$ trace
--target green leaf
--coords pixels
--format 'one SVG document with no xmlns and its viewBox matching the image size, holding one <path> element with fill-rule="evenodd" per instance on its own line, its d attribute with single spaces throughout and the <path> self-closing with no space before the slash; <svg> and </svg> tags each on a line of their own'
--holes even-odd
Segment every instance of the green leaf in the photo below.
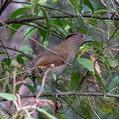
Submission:
<svg viewBox="0 0 119 119">
<path fill-rule="evenodd" d="M 45 18 L 45 22 L 47 27 L 47 31 L 46 38 L 47 39 L 50 34 L 52 21 L 51 20 L 51 19 L 47 12 L 44 8 L 39 8 L 41 9 L 43 14 Z"/>
<path fill-rule="evenodd" d="M 97 24 L 97 19 L 89 18 L 88 20 L 88 24 L 89 23 L 92 25 L 96 26 Z"/>
<path fill-rule="evenodd" d="M 104 113 L 108 113 L 109 114 L 114 110 L 118 110 L 118 109 L 115 103 L 113 103 L 110 101 L 105 99 L 101 99 L 101 102 L 99 102 L 100 110 Z"/>
<path fill-rule="evenodd" d="M 32 9 L 31 8 L 30 6 L 25 6 L 27 7 L 23 7 L 16 10 L 12 12 L 11 16 L 10 17 L 11 19 L 22 18 L 28 16 L 28 12 L 31 13 L 28 11 Z M 23 26 L 22 22 L 21 24 L 19 23 L 15 23 L 17 24 L 12 24 L 11 27 L 17 30 L 22 26 Z M 17 32 L 14 30 L 12 30 L 12 35 L 15 33 Z M 29 15 L 30 15 L 31 14 L 29 14 Z"/>
<path fill-rule="evenodd" d="M 0 119 L 6 119 L 6 115 L 2 114 L 0 114 Z"/>
<path fill-rule="evenodd" d="M 4 51 L 0 51 L 0 55 L 5 54 L 7 53 Z"/>
<path fill-rule="evenodd" d="M 98 10 L 104 9 L 107 10 L 106 6 L 103 4 L 101 0 L 90 0 L 92 3 L 95 10 L 95 11 Z"/>
<path fill-rule="evenodd" d="M 17 54 L 16 60 L 17 60 L 19 64 L 25 64 L 25 56 L 21 54 L 19 54 L 18 56 Z"/>
<path fill-rule="evenodd" d="M 78 20 L 77 26 L 76 27 L 79 31 L 80 32 L 84 34 L 88 34 L 88 29 L 84 21 L 79 17 Z"/>
<path fill-rule="evenodd" d="M 10 69 L 10 67 L 12 60 L 8 58 L 4 58 L 6 59 L 3 59 L 1 64 L 2 64 L 3 71 L 4 70 L 9 71 Z"/>
<path fill-rule="evenodd" d="M 67 35 L 66 30 L 60 26 L 53 24 L 52 25 L 52 26 L 56 27 L 58 31 L 64 35 L 65 37 Z"/>
<path fill-rule="evenodd" d="M 57 77 L 55 73 L 52 72 L 52 75 L 55 82 L 57 78 Z"/>
<path fill-rule="evenodd" d="M 12 59 L 6 58 L 1 62 L 5 65 L 10 66 L 11 60 Z"/>
<path fill-rule="evenodd" d="M 56 28 L 56 31 L 60 33 L 58 34 L 61 34 L 63 36 L 67 36 L 68 33 L 71 28 L 71 26 L 70 28 L 71 24 L 71 23 L 67 21 L 69 20 L 61 19 L 63 20 L 58 19 L 54 19 L 53 18 L 52 23 L 51 25 Z"/>
<path fill-rule="evenodd" d="M 45 118 L 46 116 L 46 119 L 57 119 L 57 118 L 47 112 L 43 109 L 39 108 L 36 109 L 40 112 L 40 113 L 44 115 Z"/>
<path fill-rule="evenodd" d="M 25 85 L 29 90 L 30 92 L 35 93 L 36 89 L 35 91 L 36 86 L 35 88 L 33 84 L 25 84 Z"/>
<path fill-rule="evenodd" d="M 11 27 L 16 30 L 10 30 L 12 31 L 11 35 L 15 35 L 13 34 L 16 33 L 18 29 L 22 26 L 23 26 L 23 24 L 15 23 L 17 24 L 12 24 Z"/>
<path fill-rule="evenodd" d="M 73 72 L 71 77 L 70 84 L 70 89 L 72 90 L 76 90 L 78 88 L 80 81 L 80 74 L 76 72 Z"/>
<path fill-rule="evenodd" d="M 92 4 L 89 0 L 83 0 L 84 5 L 85 5 L 93 12 L 94 12 L 94 8 Z"/>
<path fill-rule="evenodd" d="M 7 100 L 12 101 L 17 100 L 16 96 L 12 94 L 6 93 L 0 93 L 0 97 L 1 97 Z"/>
<path fill-rule="evenodd" d="M 82 6 L 81 1 L 77 0 L 69 0 L 71 4 L 74 8 L 76 12 L 81 12 L 82 8 Z"/>
<path fill-rule="evenodd" d="M 78 58 L 78 62 L 84 67 L 88 70 L 94 72 L 93 62 L 91 60 L 84 58 Z"/>
<path fill-rule="evenodd" d="M 25 53 L 26 54 L 30 54 L 30 56 L 33 52 L 32 48 L 29 46 L 25 45 L 21 47 L 20 50 L 21 51 Z"/>
<path fill-rule="evenodd" d="M 94 11 L 95 16 L 96 15 L 100 15 L 98 14 L 103 15 L 108 12 L 107 11 L 106 9 L 101 9 Z"/>
<path fill-rule="evenodd" d="M 26 116 L 25 119 L 34 119 L 34 118 L 30 116 Z"/>
<path fill-rule="evenodd" d="M 82 99 L 80 103 L 80 105 L 77 110 L 77 111 L 81 113 L 82 116 L 83 114 L 84 119 L 93 119 L 93 113 L 91 108 L 87 100 L 86 102 L 86 99 Z"/>
<path fill-rule="evenodd" d="M 59 0 L 52 0 L 54 4 L 55 3 L 60 1 Z"/>
<path fill-rule="evenodd" d="M 31 0 L 32 2 L 32 13 L 34 16 L 35 12 L 37 15 L 38 11 L 38 1 L 40 0 Z"/>
<path fill-rule="evenodd" d="M 11 18 L 13 19 L 18 18 L 24 15 L 24 13 L 29 12 L 27 11 L 31 10 L 31 7 L 29 6 L 25 7 L 23 7 L 18 9 L 13 12 L 12 13 L 10 17 Z"/>
</svg>

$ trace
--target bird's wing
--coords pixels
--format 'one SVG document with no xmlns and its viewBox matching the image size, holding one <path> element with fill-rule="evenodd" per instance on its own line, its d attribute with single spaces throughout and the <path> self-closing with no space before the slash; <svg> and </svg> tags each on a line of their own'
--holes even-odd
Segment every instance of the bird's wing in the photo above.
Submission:
<svg viewBox="0 0 119 119">
<path fill-rule="evenodd" d="M 54 53 L 50 51 L 46 51 L 41 54 L 35 58 L 32 62 L 32 63 L 31 67 L 46 66 L 48 67 L 52 65 L 50 64 L 54 64 L 55 67 L 63 64 L 65 62 L 63 60 L 67 61 L 66 60 L 68 56 L 68 53 L 63 53 L 63 52 L 61 49 L 58 53 L 57 51 L 57 54 L 54 54 Z"/>
</svg>

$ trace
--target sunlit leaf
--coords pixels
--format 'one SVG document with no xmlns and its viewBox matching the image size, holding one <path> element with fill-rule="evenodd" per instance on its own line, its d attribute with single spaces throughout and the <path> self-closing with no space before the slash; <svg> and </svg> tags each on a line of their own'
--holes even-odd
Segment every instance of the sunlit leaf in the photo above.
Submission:
<svg viewBox="0 0 119 119">
<path fill-rule="evenodd" d="M 103 113 L 110 113 L 114 110 L 117 110 L 118 108 L 118 106 L 110 101 L 102 99 L 100 103 L 99 101 L 100 108 Z"/>
<path fill-rule="evenodd" d="M 27 116 L 23 119 L 34 119 L 34 118 L 30 116 Z"/>
<path fill-rule="evenodd" d="M 57 78 L 57 77 L 55 73 L 52 72 L 52 75 L 55 82 Z"/>
<path fill-rule="evenodd" d="M 83 58 L 78 58 L 78 62 L 84 67 L 88 70 L 94 72 L 93 62 L 89 59 Z"/>
<path fill-rule="evenodd" d="M 0 93 L 0 97 L 1 97 L 7 100 L 12 101 L 16 100 L 17 99 L 15 95 L 7 93 Z"/>
</svg>

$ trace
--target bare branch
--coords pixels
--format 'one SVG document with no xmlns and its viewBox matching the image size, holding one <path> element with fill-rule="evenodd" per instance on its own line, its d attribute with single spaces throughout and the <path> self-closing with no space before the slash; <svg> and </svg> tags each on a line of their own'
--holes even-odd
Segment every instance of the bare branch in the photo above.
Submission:
<svg viewBox="0 0 119 119">
<path fill-rule="evenodd" d="M 103 93 L 99 93 L 85 92 L 80 92 L 71 91 L 67 92 L 60 92 L 49 94 L 42 94 L 41 97 L 55 96 L 87 96 L 100 97 L 105 97 L 103 96 L 108 97 L 119 98 L 119 94 L 115 94 L 109 93 L 105 94 Z M 21 97 L 23 98 L 34 97 L 34 95 L 22 95 Z"/>
<path fill-rule="evenodd" d="M 43 20 L 46 18 L 44 16 L 40 17 L 42 16 L 34 16 L 36 17 L 26 18 L 18 18 L 4 21 L 5 24 L 10 24 L 19 23 L 30 22 L 39 20 Z M 90 15 L 86 14 L 88 15 L 82 15 L 82 17 L 87 18 L 91 18 L 103 20 L 119 20 L 119 17 L 115 17 L 111 18 L 106 16 L 94 16 Z M 58 18 L 72 18 L 70 19 L 75 18 L 79 18 L 77 17 L 79 16 L 75 15 L 71 14 L 73 15 L 53 15 L 49 17 L 53 19 Z M 0 22 L 0 26 L 3 26 L 2 22 L 1 24 Z"/>
<path fill-rule="evenodd" d="M 5 51 L 9 59 L 10 59 L 10 57 L 6 47 L 5 46 L 2 40 L 0 38 L 0 41 L 2 45 L 2 47 Z"/>
<path fill-rule="evenodd" d="M 12 51 L 18 52 L 26 56 L 26 57 L 31 59 L 33 57 L 17 49 L 5 46 L 3 47 L 4 46 L 0 45 L 1 48 L 5 48 L 4 47 L 9 50 L 14 50 Z"/>
</svg>

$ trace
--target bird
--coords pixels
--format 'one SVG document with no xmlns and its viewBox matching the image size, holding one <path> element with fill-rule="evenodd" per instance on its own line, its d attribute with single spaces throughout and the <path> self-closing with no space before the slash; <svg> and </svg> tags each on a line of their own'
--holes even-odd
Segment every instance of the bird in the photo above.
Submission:
<svg viewBox="0 0 119 119">
<path fill-rule="evenodd" d="M 72 61 L 74 60 L 76 56 L 79 51 L 79 47 L 83 45 L 86 41 L 87 43 L 86 36 L 84 34 L 77 32 L 76 32 L 69 34 L 62 42 L 57 45 L 52 48 L 45 51 L 44 51 L 34 58 L 31 62 L 31 63 L 27 69 L 42 68 L 48 68 L 52 67 L 52 70 L 53 68 L 56 74 L 61 74 L 64 69 L 69 65 L 71 65 Z M 24 76 L 22 76 L 22 80 L 26 79 L 28 74 L 26 74 L 28 73 L 24 74 Z M 34 74 L 33 72 L 32 74 Z M 20 79 L 21 81 L 21 78 Z"/>
<path fill-rule="evenodd" d="M 39 66 L 43 67 L 41 66 L 46 67 L 52 67 L 50 66 L 56 67 L 60 66 L 64 64 L 70 65 L 70 64 L 74 59 L 79 50 L 79 47 L 86 42 L 86 36 L 84 34 L 77 32 L 76 33 L 72 33 L 69 35 L 60 43 L 53 48 L 52 48 L 49 50 L 43 52 L 34 58 L 31 64 L 31 68 L 36 67 L 41 67 Z"/>
</svg>

